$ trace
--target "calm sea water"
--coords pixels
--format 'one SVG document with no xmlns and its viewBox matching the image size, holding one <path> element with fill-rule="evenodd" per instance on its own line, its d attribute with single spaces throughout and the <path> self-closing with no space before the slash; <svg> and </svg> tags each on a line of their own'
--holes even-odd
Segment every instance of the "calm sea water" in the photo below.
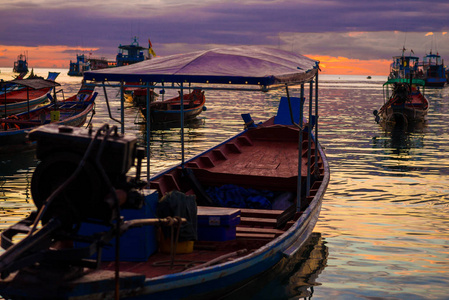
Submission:
<svg viewBox="0 0 449 300">
<path fill-rule="evenodd" d="M 427 122 L 414 128 L 396 128 L 385 130 L 375 123 L 372 111 L 382 105 L 382 87 L 385 77 L 347 76 L 320 75 L 320 143 L 325 147 L 331 169 L 331 181 L 326 193 L 320 218 L 311 241 L 298 256 L 296 266 L 285 266 L 286 276 L 269 278 L 267 282 L 247 289 L 247 296 L 259 299 L 297 299 L 307 297 L 319 299 L 448 299 L 449 275 L 449 140 L 449 87 L 441 89 L 425 89 L 431 103 Z M 219 92 L 207 92 L 207 111 L 203 112 L 192 128 L 185 128 L 186 158 L 190 157 L 231 136 L 243 128 L 240 113 L 250 112 L 256 121 L 263 121 L 275 113 L 281 91 L 259 94 L 223 91 Z M 30 192 L 31 176 L 37 163 L 33 151 L 0 156 L 0 231 L 26 216 L 34 207 Z M 154 174 L 178 162 L 181 156 L 179 149 L 179 129 L 154 131 L 151 140 L 151 164 L 150 174 Z M 126 132 L 134 134 L 143 142 L 145 137 L 136 108 L 126 106 Z M 109 119 L 102 90 L 98 89 L 99 95 L 93 123 L 95 129 L 106 123 L 114 124 Z M 57 81 L 61 83 L 66 95 L 76 93 L 81 79 L 66 76 L 67 70 L 56 70 L 61 72 Z M 120 114 L 118 101 L 114 100 L 117 91 L 110 89 L 108 94 L 112 102 L 111 113 L 118 118 Z M 11 79 L 11 69 L 1 68 L 0 78 Z M 45 77 L 49 70 L 39 68 L 36 73 Z"/>
</svg>

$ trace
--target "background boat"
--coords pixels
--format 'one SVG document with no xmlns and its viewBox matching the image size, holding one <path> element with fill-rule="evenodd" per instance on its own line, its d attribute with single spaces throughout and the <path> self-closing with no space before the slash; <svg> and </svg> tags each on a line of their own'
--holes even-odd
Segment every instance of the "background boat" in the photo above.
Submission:
<svg viewBox="0 0 449 300">
<path fill-rule="evenodd" d="M 429 107 L 429 102 L 421 91 L 424 87 L 425 83 L 422 79 L 389 79 L 384 85 L 384 104 L 379 111 L 376 110 L 373 112 L 376 118 L 376 122 L 393 122 L 406 124 L 425 120 Z"/>
<path fill-rule="evenodd" d="M 198 116 L 202 111 L 206 109 L 205 105 L 206 99 L 203 91 L 195 88 L 191 93 L 183 95 L 183 108 L 181 112 L 181 100 L 180 96 L 170 99 L 162 101 L 154 101 L 150 103 L 150 121 L 152 125 L 166 125 L 179 126 L 181 121 L 181 115 L 182 113 L 184 122 L 189 122 Z M 146 119 L 147 115 L 146 105 L 139 104 L 142 116 Z"/>
<path fill-rule="evenodd" d="M 27 150 L 35 146 L 33 142 L 28 139 L 27 134 L 33 129 L 43 125 L 50 124 L 73 126 L 79 127 L 84 125 L 89 114 L 93 112 L 95 100 L 97 94 L 93 92 L 93 88 L 86 87 L 82 87 L 77 94 L 70 97 L 60 102 L 56 101 L 44 106 L 36 108 L 30 111 L 0 119 L 0 153 L 17 152 Z"/>
<path fill-rule="evenodd" d="M 28 71 L 28 65 L 27 58 L 25 54 L 20 54 L 17 59 L 14 63 L 13 72 L 20 73 L 27 73 Z"/>
<path fill-rule="evenodd" d="M 431 53 L 424 55 L 422 63 L 419 64 L 418 78 L 421 78 L 425 80 L 425 85 L 432 87 L 443 87 L 446 83 L 446 68 L 444 64 L 444 61 L 439 54 L 432 54 L 432 51 L 429 52 Z"/>
<path fill-rule="evenodd" d="M 22 79 L 17 79 L 7 82 L 2 82 L 1 86 L 4 92 L 0 97 L 0 116 L 6 116 L 16 114 L 26 111 L 28 111 L 47 101 L 48 99 L 47 94 L 54 90 L 60 84 L 54 81 L 59 74 L 55 72 L 50 72 L 48 77 L 49 79 L 38 78 Z M 11 83 L 14 87 L 8 91 L 6 86 Z"/>
</svg>

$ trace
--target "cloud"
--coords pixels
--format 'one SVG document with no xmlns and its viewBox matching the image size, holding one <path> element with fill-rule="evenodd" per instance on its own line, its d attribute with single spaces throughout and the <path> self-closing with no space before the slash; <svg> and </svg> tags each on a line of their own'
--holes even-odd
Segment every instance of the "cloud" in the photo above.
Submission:
<svg viewBox="0 0 449 300">
<path fill-rule="evenodd" d="M 432 36 L 433 34 L 433 32 L 429 32 L 424 35 L 426 36 Z"/>
</svg>

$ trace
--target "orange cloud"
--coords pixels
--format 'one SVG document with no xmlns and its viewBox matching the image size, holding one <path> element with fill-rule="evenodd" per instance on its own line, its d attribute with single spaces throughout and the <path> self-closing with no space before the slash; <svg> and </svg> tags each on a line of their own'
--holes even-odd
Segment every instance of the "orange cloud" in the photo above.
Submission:
<svg viewBox="0 0 449 300">
<path fill-rule="evenodd" d="M 424 36 L 429 36 L 433 35 L 433 32 L 429 32 Z"/>
<path fill-rule="evenodd" d="M 70 60 L 76 60 L 76 53 L 92 52 L 98 50 L 98 48 L 90 49 L 79 47 L 57 46 L 40 46 L 34 47 L 12 46 L 8 46 L 0 45 L 0 66 L 13 68 L 14 62 L 19 54 L 26 54 L 29 68 L 43 68 L 47 67 L 62 68 L 68 68 L 69 66 Z"/>
<path fill-rule="evenodd" d="M 342 75 L 377 75 L 384 76 L 388 75 L 389 71 L 390 61 L 388 60 L 366 60 L 352 59 L 344 57 L 320 56 L 306 55 L 309 57 L 316 60 L 320 60 L 320 67 L 323 74 Z"/>
</svg>

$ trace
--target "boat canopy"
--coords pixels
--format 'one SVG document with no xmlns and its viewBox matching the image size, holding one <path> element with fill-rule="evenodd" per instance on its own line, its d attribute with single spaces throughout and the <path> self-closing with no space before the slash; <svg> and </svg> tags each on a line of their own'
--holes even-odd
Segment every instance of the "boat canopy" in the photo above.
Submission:
<svg viewBox="0 0 449 300">
<path fill-rule="evenodd" d="M 311 80 L 317 73 L 319 62 L 301 55 L 279 49 L 256 46 L 235 46 L 188 53 L 155 58 L 127 66 L 93 71 L 84 73 L 84 79 L 99 82 L 109 81 L 128 82 L 172 82 L 224 84 L 242 84 L 268 86 L 283 84 L 297 84 Z"/>
<path fill-rule="evenodd" d="M 39 78 L 33 78 L 31 79 L 17 79 L 1 83 L 2 87 L 4 84 L 11 83 L 16 84 L 34 89 L 51 88 L 58 86 L 60 86 L 60 84 L 52 80 L 50 80 Z"/>
<path fill-rule="evenodd" d="M 396 83 L 410 83 L 411 80 L 411 85 L 412 84 L 424 86 L 425 85 L 425 81 L 421 79 L 413 78 L 410 80 L 411 79 L 405 78 L 394 78 L 390 79 L 382 85 L 384 86 L 386 85 L 390 85 Z"/>
</svg>

